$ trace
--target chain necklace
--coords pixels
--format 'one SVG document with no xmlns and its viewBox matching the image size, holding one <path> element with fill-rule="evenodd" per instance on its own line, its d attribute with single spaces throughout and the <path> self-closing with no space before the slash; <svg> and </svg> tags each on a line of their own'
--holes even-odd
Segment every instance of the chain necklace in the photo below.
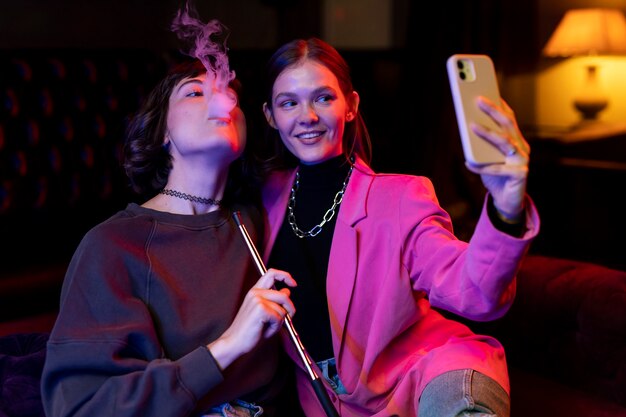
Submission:
<svg viewBox="0 0 626 417">
<path fill-rule="evenodd" d="M 167 189 L 163 189 L 158 193 L 190 201 L 207 205 L 221 206 L 222 202 L 223 201 L 211 198 L 205 198 L 191 195 L 174 190 Z"/>
<path fill-rule="evenodd" d="M 325 213 L 321 222 L 308 231 L 303 231 L 297 226 L 294 211 L 296 202 L 295 197 L 297 189 L 298 191 L 300 177 L 298 172 L 296 172 L 295 180 L 291 190 L 288 207 L 288 221 L 295 235 L 300 238 L 313 237 L 320 233 L 324 225 L 332 219 L 336 212 L 337 207 L 342 201 L 350 177 L 354 166 L 351 164 L 348 174 L 343 183 L 341 190 L 336 193 L 332 206 Z"/>
</svg>

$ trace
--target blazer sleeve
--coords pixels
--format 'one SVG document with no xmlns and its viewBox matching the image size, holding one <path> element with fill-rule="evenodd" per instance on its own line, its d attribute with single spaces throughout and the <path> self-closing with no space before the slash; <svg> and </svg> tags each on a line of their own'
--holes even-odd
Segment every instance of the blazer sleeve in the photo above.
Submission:
<svg viewBox="0 0 626 417">
<path fill-rule="evenodd" d="M 486 197 L 482 212 L 474 232 L 469 242 L 461 241 L 454 236 L 450 216 L 438 203 L 432 184 L 428 179 L 420 177 L 403 188 L 398 211 L 398 219 L 404 238 L 404 246 L 402 252 L 403 264 L 410 276 L 414 290 L 424 292 L 432 305 L 469 319 L 481 321 L 496 319 L 504 315 L 511 305 L 515 296 L 516 276 L 520 264 L 539 228 L 539 220 L 534 203 L 527 197 L 526 231 L 522 237 L 515 237 L 498 230 L 489 220 Z"/>
</svg>

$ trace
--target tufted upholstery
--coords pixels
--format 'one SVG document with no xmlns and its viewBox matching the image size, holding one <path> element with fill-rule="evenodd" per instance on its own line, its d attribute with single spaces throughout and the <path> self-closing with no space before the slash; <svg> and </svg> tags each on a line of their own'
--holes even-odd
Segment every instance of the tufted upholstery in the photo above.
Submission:
<svg viewBox="0 0 626 417">
<path fill-rule="evenodd" d="M 95 201 L 106 201 L 111 198 L 116 183 L 117 161 L 121 135 L 126 117 L 139 106 L 145 94 L 146 86 L 152 83 L 155 72 L 162 68 L 156 57 L 130 52 L 126 54 L 64 50 L 60 51 L 27 51 L 17 53 L 0 63 L 3 73 L 0 79 L 0 104 L 2 108 L 0 119 L 0 163 L 2 181 L 0 185 L 0 213 L 51 208 L 68 208 Z"/>
<path fill-rule="evenodd" d="M 122 135 L 127 119 L 139 106 L 146 94 L 165 72 L 166 58 L 146 50 L 76 50 L 60 49 L 30 50 L 3 51 L 0 57 L 0 229 L 3 241 L 2 267 L 0 271 L 0 321 L 22 316 L 27 312 L 35 314 L 50 307 L 50 295 L 58 292 L 64 269 L 79 240 L 90 227 L 124 205 L 129 199 L 118 156 L 122 145 Z M 31 295 L 26 303 L 11 296 L 13 287 Z"/>
</svg>

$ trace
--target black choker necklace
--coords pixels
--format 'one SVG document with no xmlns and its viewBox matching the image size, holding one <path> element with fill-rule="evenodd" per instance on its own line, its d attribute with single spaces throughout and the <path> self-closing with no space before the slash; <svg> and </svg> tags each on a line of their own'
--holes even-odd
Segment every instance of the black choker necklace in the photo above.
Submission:
<svg viewBox="0 0 626 417">
<path fill-rule="evenodd" d="M 163 189 L 158 193 L 162 194 L 182 199 L 190 201 L 207 205 L 212 205 L 221 206 L 222 202 L 223 201 L 211 198 L 204 198 L 187 194 L 174 190 L 167 189 Z"/>
</svg>

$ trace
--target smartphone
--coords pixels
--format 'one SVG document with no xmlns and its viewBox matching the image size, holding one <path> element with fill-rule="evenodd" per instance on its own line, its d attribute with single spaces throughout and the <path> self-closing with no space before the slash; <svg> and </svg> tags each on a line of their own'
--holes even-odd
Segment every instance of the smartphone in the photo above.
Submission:
<svg viewBox="0 0 626 417">
<path fill-rule="evenodd" d="M 495 103 L 500 104 L 500 96 L 497 79 L 493 63 L 489 56 L 477 54 L 454 54 L 447 59 L 447 71 L 451 89 L 465 160 L 478 165 L 498 163 L 504 163 L 505 157 L 498 148 L 474 134 L 470 127 L 471 121 L 491 129 L 498 129 L 497 124 L 477 106 L 477 96 L 487 97 Z"/>
</svg>

